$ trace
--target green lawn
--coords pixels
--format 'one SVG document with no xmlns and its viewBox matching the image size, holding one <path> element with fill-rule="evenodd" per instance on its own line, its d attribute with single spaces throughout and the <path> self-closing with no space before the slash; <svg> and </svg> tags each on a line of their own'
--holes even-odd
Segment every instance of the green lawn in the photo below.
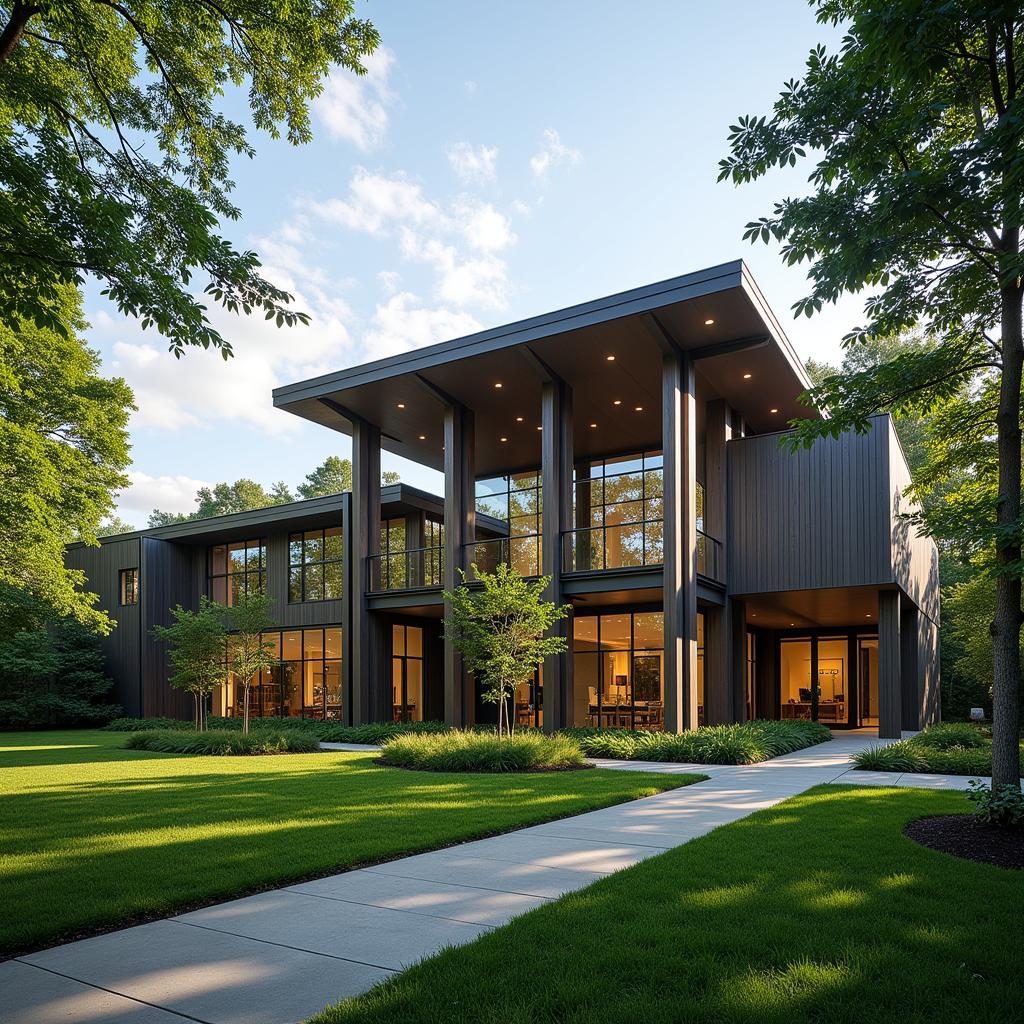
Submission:
<svg viewBox="0 0 1024 1024">
<path fill-rule="evenodd" d="M 1021 1020 L 1024 988 L 1021 972 L 1021 922 L 1024 917 L 1024 881 L 1020 873 L 959 860 L 922 848 L 901 835 L 902 824 L 920 815 L 963 812 L 970 806 L 962 795 L 929 791 L 824 786 L 640 864 L 524 916 L 467 946 L 441 953 L 361 997 L 327 1010 L 317 1024 L 413 1024 L 450 1022 L 605 1024 L 740 1024 L 866 1024 L 1000 1024 Z"/>
<path fill-rule="evenodd" d="M 0 734 L 0 954 L 7 954 L 194 904 L 437 847 L 628 800 L 691 782 L 699 778 L 596 770 L 511 776 L 430 774 L 377 767 L 366 755 L 336 752 L 258 757 L 195 757 L 124 750 L 125 734 L 85 731 Z"/>
</svg>

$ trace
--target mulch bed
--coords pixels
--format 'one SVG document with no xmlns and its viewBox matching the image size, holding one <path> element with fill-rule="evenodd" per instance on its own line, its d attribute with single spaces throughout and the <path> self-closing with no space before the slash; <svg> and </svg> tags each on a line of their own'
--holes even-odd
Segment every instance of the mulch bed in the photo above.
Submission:
<svg viewBox="0 0 1024 1024">
<path fill-rule="evenodd" d="M 1004 827 L 983 822 L 972 814 L 921 817 L 910 822 L 902 829 L 905 835 L 923 846 L 961 858 L 1009 869 L 1024 870 L 1024 828 Z"/>
</svg>

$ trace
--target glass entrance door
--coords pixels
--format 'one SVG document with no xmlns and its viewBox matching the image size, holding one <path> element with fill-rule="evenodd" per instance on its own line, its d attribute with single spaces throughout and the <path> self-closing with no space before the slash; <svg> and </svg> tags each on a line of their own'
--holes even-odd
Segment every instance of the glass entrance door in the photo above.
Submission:
<svg viewBox="0 0 1024 1024">
<path fill-rule="evenodd" d="M 828 725 L 849 725 L 849 669 L 848 638 L 844 637 L 821 637 L 787 638 L 780 640 L 780 717 L 784 719 L 800 719 L 818 721 Z"/>
<path fill-rule="evenodd" d="M 861 726 L 879 726 L 878 666 L 878 637 L 863 637 L 858 640 L 858 719 Z"/>
<path fill-rule="evenodd" d="M 393 720 L 402 722 L 423 720 L 423 687 L 424 671 L 422 628 L 395 624 L 392 628 L 392 666 Z"/>
</svg>

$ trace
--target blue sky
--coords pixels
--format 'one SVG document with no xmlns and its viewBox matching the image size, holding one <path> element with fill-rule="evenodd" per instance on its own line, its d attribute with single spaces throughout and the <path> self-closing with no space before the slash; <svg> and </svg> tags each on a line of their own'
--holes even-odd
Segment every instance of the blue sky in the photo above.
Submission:
<svg viewBox="0 0 1024 1024">
<path fill-rule="evenodd" d="M 717 162 L 725 154 L 728 125 L 741 113 L 767 112 L 785 79 L 800 76 L 810 47 L 838 40 L 801 0 L 704 5 L 676 0 L 625 7 L 605 2 L 415 4 L 407 1 L 362 7 L 380 29 L 384 43 L 362 79 L 338 71 L 314 107 L 315 142 L 299 149 L 252 134 L 258 156 L 233 168 L 243 219 L 227 227 L 228 237 L 263 254 L 267 275 L 295 292 L 312 326 L 283 330 L 216 311 L 214 319 L 237 353 L 228 363 L 197 349 L 176 362 L 157 333 L 140 330 L 89 291 L 90 342 L 102 353 L 105 372 L 124 376 L 135 390 L 140 411 L 132 418 L 133 484 L 120 498 L 119 515 L 140 527 L 151 507 L 189 511 L 196 485 L 247 476 L 268 484 L 281 478 L 293 486 L 329 454 L 349 455 L 349 439 L 272 409 L 270 391 L 280 384 L 737 258 L 746 259 L 801 356 L 836 360 L 841 336 L 861 318 L 856 298 L 809 320 L 793 321 L 789 306 L 807 290 L 803 268 L 783 268 L 776 246 L 751 246 L 741 240 L 744 223 L 770 211 L 775 199 L 804 190 L 808 169 L 798 168 L 741 189 L 716 182 Z M 385 454 L 384 463 L 415 484 L 438 487 L 437 475 Z"/>
</svg>

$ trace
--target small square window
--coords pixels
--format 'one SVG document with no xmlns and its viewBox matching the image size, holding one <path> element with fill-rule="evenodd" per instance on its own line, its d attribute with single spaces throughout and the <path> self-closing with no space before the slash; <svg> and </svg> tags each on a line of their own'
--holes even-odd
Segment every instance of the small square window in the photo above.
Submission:
<svg viewBox="0 0 1024 1024">
<path fill-rule="evenodd" d="M 124 606 L 134 605 L 138 604 L 139 587 L 137 567 L 119 570 L 119 605 Z"/>
</svg>

